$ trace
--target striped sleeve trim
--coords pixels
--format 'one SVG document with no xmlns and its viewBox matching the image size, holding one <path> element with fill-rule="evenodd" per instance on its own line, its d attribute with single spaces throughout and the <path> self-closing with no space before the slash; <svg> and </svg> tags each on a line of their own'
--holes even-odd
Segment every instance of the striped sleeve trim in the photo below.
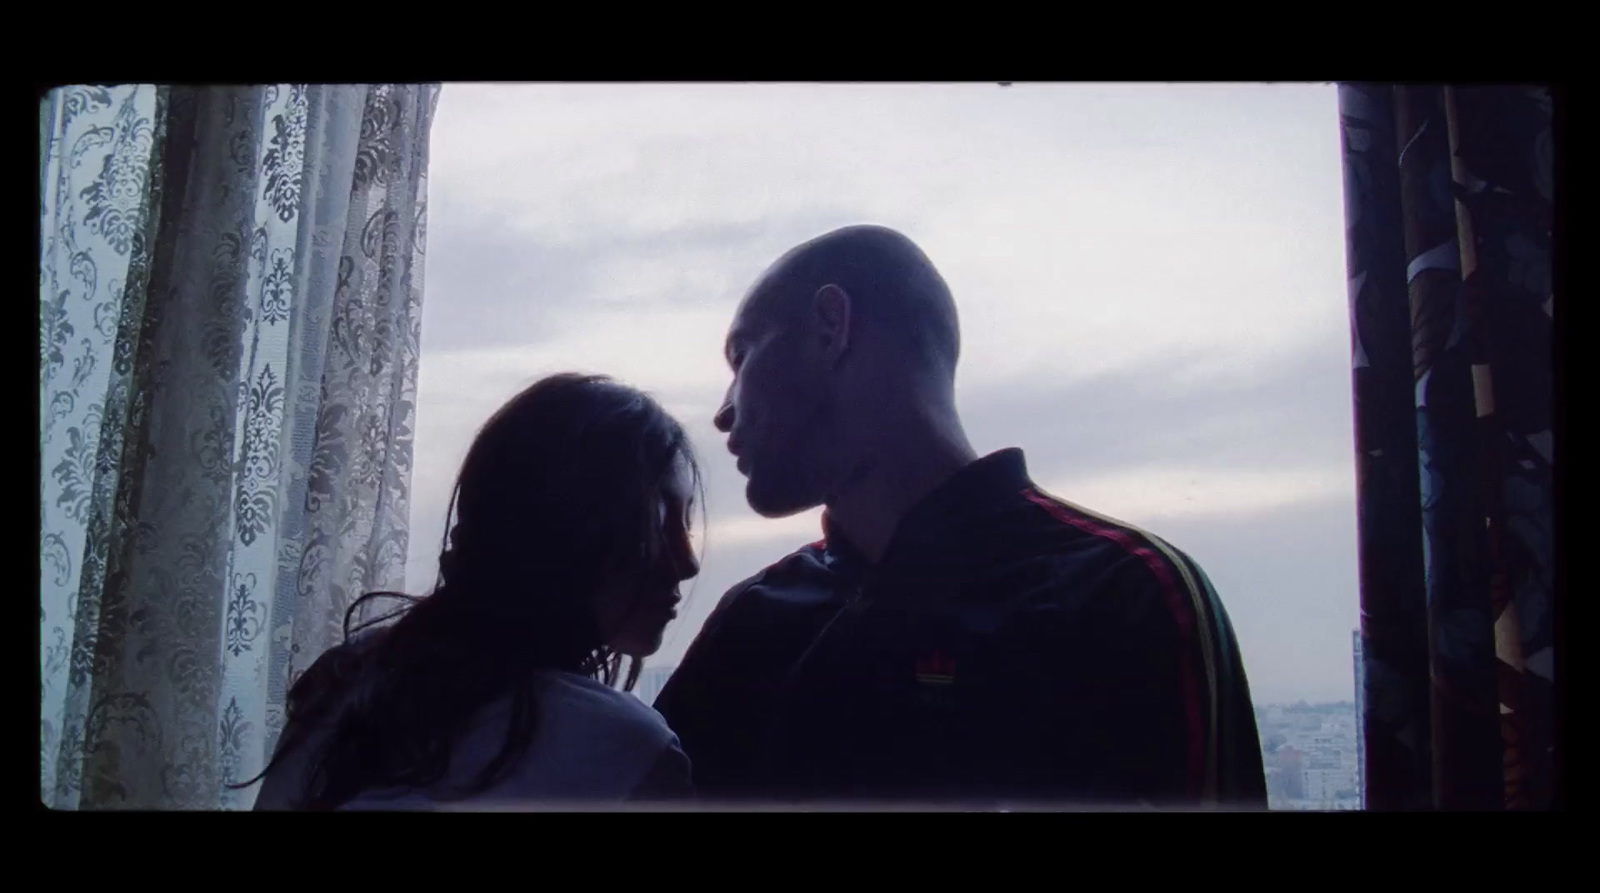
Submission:
<svg viewBox="0 0 1600 893">
<path fill-rule="evenodd" d="M 1157 537 L 1124 523 L 1030 488 L 1021 494 L 1064 524 L 1111 541 L 1147 565 L 1159 581 L 1180 634 L 1179 672 L 1184 695 L 1190 792 L 1199 794 L 1205 802 L 1218 801 L 1218 683 L 1215 661 L 1217 648 L 1204 580 L 1177 551 Z M 1205 673 L 1204 686 L 1195 673 L 1196 649 Z"/>
</svg>

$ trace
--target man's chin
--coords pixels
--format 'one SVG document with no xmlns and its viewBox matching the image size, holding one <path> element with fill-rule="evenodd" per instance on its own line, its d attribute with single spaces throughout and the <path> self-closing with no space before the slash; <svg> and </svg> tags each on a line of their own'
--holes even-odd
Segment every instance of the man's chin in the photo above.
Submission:
<svg viewBox="0 0 1600 893">
<path fill-rule="evenodd" d="M 746 485 L 746 499 L 749 506 L 756 514 L 766 519 L 775 520 L 792 516 L 816 507 L 822 504 L 822 499 L 809 499 L 793 494 L 777 494 L 766 492 L 757 487 L 753 480 Z"/>
</svg>

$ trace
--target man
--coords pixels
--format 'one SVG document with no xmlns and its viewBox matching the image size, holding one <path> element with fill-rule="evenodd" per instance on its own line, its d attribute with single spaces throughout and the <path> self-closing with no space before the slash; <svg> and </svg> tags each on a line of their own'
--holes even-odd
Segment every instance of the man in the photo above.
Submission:
<svg viewBox="0 0 1600 893">
<path fill-rule="evenodd" d="M 725 344 L 734 379 L 715 420 L 747 481 L 747 501 L 757 513 L 774 519 L 824 504 L 824 539 L 784 558 L 727 592 L 656 702 L 692 760 L 698 789 L 712 800 L 1004 804 L 1266 805 L 1264 774 L 1247 682 L 1224 608 L 1197 564 L 1159 539 L 1045 494 L 1030 481 L 1020 449 L 977 457 L 964 432 L 953 401 L 959 336 L 953 296 L 927 257 L 906 236 L 878 226 L 853 226 L 825 234 L 790 251 L 763 274 L 741 303 Z"/>
</svg>

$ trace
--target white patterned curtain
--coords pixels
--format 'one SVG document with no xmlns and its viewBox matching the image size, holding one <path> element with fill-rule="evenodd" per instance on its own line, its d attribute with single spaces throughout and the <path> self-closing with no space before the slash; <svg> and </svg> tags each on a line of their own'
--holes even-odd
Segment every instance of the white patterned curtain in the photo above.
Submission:
<svg viewBox="0 0 1600 893">
<path fill-rule="evenodd" d="M 242 808 L 255 794 L 226 788 L 259 772 L 281 729 L 286 691 L 300 670 L 339 638 L 343 611 L 359 593 L 403 585 L 422 293 L 427 149 L 437 85 L 190 87 L 135 86 L 58 88 L 41 105 L 41 798 L 53 808 Z"/>
</svg>

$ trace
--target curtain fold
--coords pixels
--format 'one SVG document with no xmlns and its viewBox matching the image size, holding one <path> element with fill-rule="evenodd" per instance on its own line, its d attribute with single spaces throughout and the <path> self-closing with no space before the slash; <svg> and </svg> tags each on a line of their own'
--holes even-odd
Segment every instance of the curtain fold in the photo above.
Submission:
<svg viewBox="0 0 1600 893">
<path fill-rule="evenodd" d="M 54 807 L 211 808 L 248 806 L 255 794 L 225 787 L 260 770 L 281 726 L 284 695 L 298 671 L 336 639 L 337 619 L 359 591 L 399 586 L 403 573 L 421 296 L 428 135 L 438 88 L 430 85 L 179 87 L 63 87 L 42 104 L 41 399 L 42 492 L 41 656 L 41 797 Z"/>
<path fill-rule="evenodd" d="M 1553 526 L 1552 340 L 1555 299 L 1551 276 L 1553 177 L 1550 95 L 1537 86 L 1433 87 L 1342 85 L 1339 93 L 1344 163 L 1360 522 L 1365 787 L 1368 809 L 1517 809 L 1549 807 L 1554 793 Z"/>
</svg>

